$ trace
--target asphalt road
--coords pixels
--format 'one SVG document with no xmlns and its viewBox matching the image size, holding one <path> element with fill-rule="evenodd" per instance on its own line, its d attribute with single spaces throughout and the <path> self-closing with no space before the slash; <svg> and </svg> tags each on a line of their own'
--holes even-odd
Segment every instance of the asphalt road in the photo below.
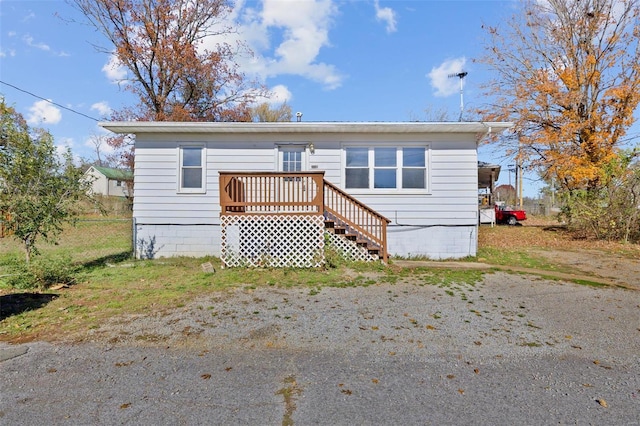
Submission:
<svg viewBox="0 0 640 426">
<path fill-rule="evenodd" d="M 324 289 L 313 297 L 296 290 L 261 290 L 201 301 L 170 316 L 157 317 L 158 323 L 130 322 L 131 339 L 111 344 L 107 338 L 80 344 L 55 344 L 36 342 L 18 346 L 0 345 L 0 425 L 84 424 L 189 425 L 195 424 L 254 425 L 353 425 L 403 424 L 410 425 L 535 425 L 558 424 L 601 425 L 640 425 L 640 299 L 637 292 L 619 289 L 596 289 L 496 273 L 461 298 L 431 287 L 384 285 L 351 289 Z M 142 345 L 135 332 L 168 323 L 185 330 L 182 321 L 200 325 L 204 331 L 177 339 L 166 339 Z M 222 313 L 234 306 L 233 314 L 211 316 L 211 311 Z M 280 307 L 266 314 L 266 306 Z M 199 316 L 208 313 L 208 324 Z M 293 319 L 287 312 L 298 312 Z"/>
</svg>

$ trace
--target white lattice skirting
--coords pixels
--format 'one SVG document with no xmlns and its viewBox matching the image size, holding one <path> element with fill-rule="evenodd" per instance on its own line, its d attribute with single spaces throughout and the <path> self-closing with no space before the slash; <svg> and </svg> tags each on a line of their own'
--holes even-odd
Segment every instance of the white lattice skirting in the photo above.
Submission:
<svg viewBox="0 0 640 426">
<path fill-rule="evenodd" d="M 261 215 L 222 215 L 221 220 L 221 260 L 226 267 L 318 267 L 324 264 L 324 219 L 322 215 Z"/>
<path fill-rule="evenodd" d="M 326 231 L 325 234 L 329 245 L 335 249 L 344 259 L 351 261 L 371 261 L 378 260 L 378 256 L 371 255 L 365 247 L 360 246 L 354 241 L 348 240 L 342 235 L 333 233 Z"/>
</svg>

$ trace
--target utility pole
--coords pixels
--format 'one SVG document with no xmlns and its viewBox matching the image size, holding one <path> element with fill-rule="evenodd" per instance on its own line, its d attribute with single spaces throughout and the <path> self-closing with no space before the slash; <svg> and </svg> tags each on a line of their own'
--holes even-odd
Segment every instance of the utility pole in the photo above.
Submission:
<svg viewBox="0 0 640 426">
<path fill-rule="evenodd" d="M 522 209 L 523 207 L 523 168 L 521 163 L 519 159 L 518 164 L 518 166 L 517 166 L 519 170 L 518 174 L 519 180 L 518 190 L 519 204 L 519 208 Z"/>
<path fill-rule="evenodd" d="M 515 184 L 514 199 L 514 205 L 517 206 L 518 204 L 518 198 L 519 190 L 518 192 L 519 184 L 519 164 L 517 160 L 516 159 L 516 163 L 514 171 L 515 171 L 515 181 L 514 186 Z"/>
</svg>

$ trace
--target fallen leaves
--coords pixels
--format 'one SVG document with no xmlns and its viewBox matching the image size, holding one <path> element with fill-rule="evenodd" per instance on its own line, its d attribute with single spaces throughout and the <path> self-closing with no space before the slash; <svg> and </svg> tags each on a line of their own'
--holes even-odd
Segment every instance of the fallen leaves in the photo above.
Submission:
<svg viewBox="0 0 640 426">
<path fill-rule="evenodd" d="M 202 374 L 201 377 L 202 379 L 207 380 L 211 378 L 211 374 L 205 373 L 206 374 Z"/>
<path fill-rule="evenodd" d="M 348 395 L 352 395 L 353 392 L 351 390 L 344 388 L 344 384 L 343 383 L 339 383 L 341 384 L 338 384 L 338 387 L 342 388 L 341 389 L 340 391 L 344 394 Z"/>
<path fill-rule="evenodd" d="M 602 399 L 596 399 L 596 403 L 597 401 L 602 407 L 607 408 L 608 408 L 608 404 L 607 404 L 606 400 Z"/>
</svg>

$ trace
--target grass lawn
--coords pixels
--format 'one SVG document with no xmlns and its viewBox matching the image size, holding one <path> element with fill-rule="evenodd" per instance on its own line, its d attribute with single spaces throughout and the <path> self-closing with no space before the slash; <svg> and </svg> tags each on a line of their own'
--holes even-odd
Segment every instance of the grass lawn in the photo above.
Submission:
<svg viewBox="0 0 640 426">
<path fill-rule="evenodd" d="M 77 335 L 96 327 L 107 318 L 118 315 L 143 314 L 183 306 L 200 296 L 235 289 L 249 289 L 259 286 L 290 287 L 295 286 L 307 289 L 311 295 L 318 292 L 324 287 L 366 286 L 381 282 L 396 283 L 405 281 L 425 285 L 437 285 L 453 295 L 462 286 L 472 286 L 482 279 L 482 271 L 416 268 L 409 269 L 370 263 L 341 264 L 334 268 L 308 269 L 222 269 L 218 258 L 178 258 L 136 261 L 131 258 L 131 222 L 127 220 L 105 221 L 83 221 L 65 230 L 57 245 L 39 245 L 43 257 L 67 256 L 70 260 L 74 269 L 75 283 L 65 288 L 44 290 L 36 292 L 12 289 L 3 284 L 2 277 L 8 263 L 22 254 L 20 245 L 10 238 L 0 239 L 0 340 L 16 342 L 36 339 L 55 340 L 70 335 Z M 552 271 L 559 266 L 535 253 L 534 248 L 557 247 L 567 243 L 567 237 L 556 231 L 545 230 L 541 227 L 483 227 L 480 231 L 480 248 L 478 258 L 487 263 L 517 265 Z M 201 264 L 211 261 L 216 272 L 204 272 Z"/>
</svg>

